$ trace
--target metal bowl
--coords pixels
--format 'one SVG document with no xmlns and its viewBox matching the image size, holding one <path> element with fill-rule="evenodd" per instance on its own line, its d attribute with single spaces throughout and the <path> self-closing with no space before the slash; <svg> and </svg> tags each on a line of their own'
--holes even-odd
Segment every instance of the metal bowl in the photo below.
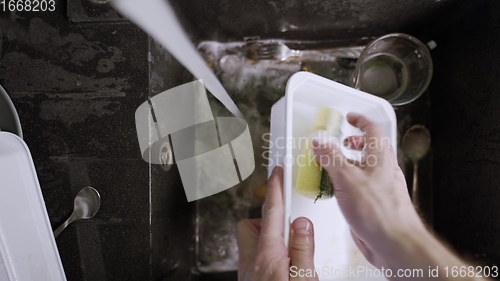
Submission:
<svg viewBox="0 0 500 281">
<path fill-rule="evenodd" d="M 23 136 L 21 125 L 17 112 L 9 96 L 2 86 L 0 84 L 0 130 L 10 132 L 15 134 L 22 138 Z"/>
</svg>

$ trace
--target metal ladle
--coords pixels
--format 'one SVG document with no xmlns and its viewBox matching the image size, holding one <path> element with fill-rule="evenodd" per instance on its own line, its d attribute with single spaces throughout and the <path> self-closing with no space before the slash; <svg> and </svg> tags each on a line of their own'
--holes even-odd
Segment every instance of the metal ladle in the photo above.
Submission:
<svg viewBox="0 0 500 281">
<path fill-rule="evenodd" d="M 89 219 L 93 217 L 98 211 L 100 207 L 100 195 L 97 190 L 92 187 L 85 187 L 79 191 L 74 201 L 74 209 L 70 217 L 61 225 L 54 231 L 54 236 L 57 237 L 68 225 L 77 220 L 84 219 Z"/>
<path fill-rule="evenodd" d="M 413 170 L 412 199 L 414 206 L 418 209 L 420 205 L 420 201 L 418 197 L 418 164 L 421 159 L 426 155 L 430 147 L 431 142 L 431 138 L 430 133 L 426 127 L 422 125 L 415 125 L 408 129 L 405 133 L 402 140 L 402 149 L 406 156 L 412 161 L 414 169 Z"/>
</svg>

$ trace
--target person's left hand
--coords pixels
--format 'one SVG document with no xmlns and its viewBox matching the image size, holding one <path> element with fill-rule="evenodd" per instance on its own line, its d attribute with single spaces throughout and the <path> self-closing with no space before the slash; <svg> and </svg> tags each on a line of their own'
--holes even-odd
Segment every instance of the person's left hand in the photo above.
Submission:
<svg viewBox="0 0 500 281">
<path fill-rule="evenodd" d="M 290 253 L 288 253 L 283 237 L 283 171 L 282 167 L 276 167 L 273 172 L 268 182 L 268 187 L 265 201 L 262 211 L 262 219 L 249 219 L 240 221 L 237 226 L 237 236 L 239 252 L 238 275 L 238 280 L 243 281 L 251 280 L 266 281 L 275 281 L 296 280 L 317 281 L 318 277 L 305 277 L 314 273 L 314 235 L 312 222 L 306 218 L 298 218 L 291 224 L 290 245 Z"/>
</svg>

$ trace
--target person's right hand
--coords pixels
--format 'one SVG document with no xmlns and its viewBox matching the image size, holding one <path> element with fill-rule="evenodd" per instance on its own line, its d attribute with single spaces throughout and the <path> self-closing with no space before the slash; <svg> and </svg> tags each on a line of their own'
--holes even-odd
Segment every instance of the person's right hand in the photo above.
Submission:
<svg viewBox="0 0 500 281">
<path fill-rule="evenodd" d="M 367 260 L 378 267 L 389 266 L 385 257 L 396 256 L 394 245 L 396 241 L 426 230 L 414 208 L 408 193 L 404 176 L 398 165 L 395 153 L 379 127 L 364 117 L 356 114 L 351 113 L 346 116 L 349 123 L 364 132 L 365 136 L 354 136 L 347 138 L 351 147 L 365 150 L 365 158 L 363 162 L 355 163 L 345 158 L 338 147 L 332 143 L 315 141 L 314 146 L 317 160 L 328 173 L 335 188 L 335 196 L 342 212 L 350 226 L 352 235 L 356 244 Z"/>
</svg>

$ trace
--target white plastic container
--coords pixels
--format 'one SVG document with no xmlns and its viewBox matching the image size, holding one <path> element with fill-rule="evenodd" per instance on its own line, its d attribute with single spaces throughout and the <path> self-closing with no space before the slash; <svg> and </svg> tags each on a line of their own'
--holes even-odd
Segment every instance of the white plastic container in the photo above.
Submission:
<svg viewBox="0 0 500 281">
<path fill-rule="evenodd" d="M 284 165 L 284 195 L 285 213 L 284 224 L 285 228 L 284 235 L 286 243 L 288 242 L 290 224 L 295 218 L 303 216 L 307 217 L 313 222 L 315 231 L 315 267 L 320 280 L 365 280 L 368 276 L 372 280 L 386 280 L 361 273 L 353 277 L 351 269 L 375 270 L 362 255 L 355 245 L 350 234 L 349 227 L 339 209 L 336 198 L 322 199 L 316 202 L 297 193 L 294 188 L 297 171 L 297 166 L 294 160 L 303 152 L 303 147 L 298 146 L 298 140 L 310 135 L 314 118 L 318 107 L 327 106 L 340 111 L 344 116 L 350 112 L 356 112 L 365 116 L 382 127 L 385 135 L 390 139 L 391 144 L 395 149 L 397 140 L 397 125 L 395 113 L 391 105 L 385 100 L 307 72 L 300 72 L 293 75 L 288 81 L 286 89 L 286 95 L 272 107 L 271 118 L 271 130 L 269 160 L 269 174 L 277 164 Z M 361 131 L 347 123 L 344 118 L 341 128 L 341 138 L 353 135 L 362 135 Z M 341 147 L 346 157 L 353 159 L 360 159 L 362 153 Z"/>
<path fill-rule="evenodd" d="M 0 281 L 60 281 L 66 279 L 49 221 L 45 205 L 30 152 L 22 139 L 15 135 L 7 132 L 0 132 Z"/>
</svg>

